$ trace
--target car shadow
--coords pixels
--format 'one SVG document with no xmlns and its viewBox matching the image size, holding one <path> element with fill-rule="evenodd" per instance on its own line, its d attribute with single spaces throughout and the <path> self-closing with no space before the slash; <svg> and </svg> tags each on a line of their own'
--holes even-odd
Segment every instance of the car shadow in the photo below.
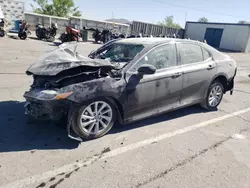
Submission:
<svg viewBox="0 0 250 188">
<path fill-rule="evenodd" d="M 0 103 L 0 152 L 26 151 L 33 150 L 39 150 L 72 149 L 77 148 L 80 143 L 68 138 L 67 133 L 66 126 L 61 126 L 43 122 L 44 123 L 28 123 L 27 118 L 24 114 L 24 103 L 17 101 L 4 101 Z"/>
<path fill-rule="evenodd" d="M 74 140 L 68 138 L 67 132 L 66 125 L 57 125 L 46 122 L 38 122 L 38 121 L 31 123 L 27 122 L 27 118 L 24 114 L 24 102 L 14 101 L 2 101 L 0 104 L 0 152 L 30 151 L 35 150 L 45 150 L 68 149 L 66 150 L 74 149 L 78 147 L 80 143 Z M 197 113 L 203 113 L 208 112 L 197 106 L 193 106 L 183 109 L 179 110 L 169 113 L 146 119 L 142 121 L 137 122 L 126 125 L 122 125 L 118 124 L 111 130 L 109 134 L 116 134 L 138 128 L 161 122 L 179 118 L 180 117 L 186 116 Z"/>
<path fill-rule="evenodd" d="M 40 39 L 39 39 L 36 37 L 29 37 L 29 39 L 40 41 L 44 41 Z"/>
<path fill-rule="evenodd" d="M 162 122 L 180 118 L 181 117 L 188 116 L 194 114 L 205 113 L 210 112 L 202 108 L 198 105 L 193 105 L 195 106 L 188 107 L 171 112 L 162 114 L 154 117 L 143 119 L 145 120 L 140 121 L 125 125 L 121 125 L 119 124 L 114 127 L 110 132 L 110 134 L 115 134 L 121 132 L 127 131 L 154 124 Z"/>
</svg>

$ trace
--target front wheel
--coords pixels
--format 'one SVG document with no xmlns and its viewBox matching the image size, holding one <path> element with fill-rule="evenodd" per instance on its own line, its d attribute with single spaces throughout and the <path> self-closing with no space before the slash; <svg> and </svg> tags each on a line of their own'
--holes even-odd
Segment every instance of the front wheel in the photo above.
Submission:
<svg viewBox="0 0 250 188">
<path fill-rule="evenodd" d="M 72 128 L 77 135 L 84 139 L 92 139 L 101 137 L 107 133 L 109 132 L 109 131 L 113 126 L 115 122 L 116 112 L 114 107 L 112 103 L 108 100 L 104 99 L 99 99 L 101 100 L 95 100 L 84 105 L 78 109 L 78 111 L 74 114 L 72 114 Z"/>
<path fill-rule="evenodd" d="M 222 84 L 218 81 L 216 81 L 212 83 L 209 88 L 208 91 L 206 98 L 202 104 L 200 105 L 204 108 L 210 110 L 216 110 L 219 105 L 220 104 L 223 97 L 224 92 L 224 88 Z"/>
<path fill-rule="evenodd" d="M 0 37 L 4 37 L 5 35 L 5 31 L 0 29 Z"/>
<path fill-rule="evenodd" d="M 25 40 L 27 38 L 27 34 L 28 33 L 24 32 L 19 34 L 19 38 L 22 40 Z"/>
</svg>

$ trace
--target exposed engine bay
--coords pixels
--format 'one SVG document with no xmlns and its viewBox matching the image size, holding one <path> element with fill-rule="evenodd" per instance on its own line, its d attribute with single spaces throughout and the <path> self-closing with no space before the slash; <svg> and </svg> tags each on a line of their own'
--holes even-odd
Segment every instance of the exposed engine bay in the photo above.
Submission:
<svg viewBox="0 0 250 188">
<path fill-rule="evenodd" d="M 92 67 L 79 67 L 64 71 L 55 76 L 51 76 L 33 75 L 34 80 L 32 86 L 31 84 L 31 88 L 52 89 L 52 88 L 59 89 L 72 84 L 75 84 L 87 81 L 91 81 L 91 80 L 109 76 L 114 77 L 118 75 L 117 71 L 107 70 L 102 68 Z"/>
<path fill-rule="evenodd" d="M 52 51 L 47 53 L 43 56 L 36 62 L 26 71 L 27 75 L 33 75 L 34 80 L 31 86 L 32 89 L 40 88 L 43 89 L 52 89 L 50 88 L 59 89 L 69 85 L 109 76 L 114 77 L 119 77 L 120 64 L 112 64 L 107 60 L 97 59 L 93 59 L 80 56 L 76 51 L 76 43 L 71 43 L 69 44 L 64 44 L 60 46 L 56 49 Z"/>
</svg>

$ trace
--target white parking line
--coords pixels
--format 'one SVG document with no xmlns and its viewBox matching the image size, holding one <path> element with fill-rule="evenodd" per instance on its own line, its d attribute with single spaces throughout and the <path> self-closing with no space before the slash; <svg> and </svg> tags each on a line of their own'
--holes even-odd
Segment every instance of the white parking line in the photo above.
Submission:
<svg viewBox="0 0 250 188">
<path fill-rule="evenodd" d="M 229 118 L 241 115 L 250 111 L 250 108 L 248 108 L 243 110 L 235 112 L 231 114 L 226 115 L 207 121 L 198 124 L 192 125 L 182 129 L 160 135 L 159 136 L 148 139 L 135 143 L 119 148 L 113 150 L 109 152 L 105 153 L 100 157 L 96 156 L 97 157 L 94 157 L 88 161 L 80 161 L 76 163 L 77 162 L 67 165 L 63 166 L 57 169 L 40 174 L 36 175 L 20 180 L 16 181 L 0 187 L 1 188 L 19 188 L 26 187 L 33 184 L 37 182 L 41 182 L 48 179 L 52 177 L 54 177 L 61 173 L 66 173 L 72 171 L 78 167 L 81 167 L 89 165 L 95 161 L 95 160 L 99 160 L 106 159 L 120 155 L 129 151 L 131 151 L 142 147 L 143 146 L 149 145 L 153 142 L 158 142 L 165 139 L 169 138 L 189 132 L 196 129 L 210 125 Z"/>
</svg>

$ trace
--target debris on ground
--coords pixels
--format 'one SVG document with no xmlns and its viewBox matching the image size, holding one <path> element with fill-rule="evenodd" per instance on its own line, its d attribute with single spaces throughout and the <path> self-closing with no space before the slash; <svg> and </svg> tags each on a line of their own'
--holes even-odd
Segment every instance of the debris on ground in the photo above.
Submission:
<svg viewBox="0 0 250 188">
<path fill-rule="evenodd" d="M 31 150 L 30 153 L 32 153 L 32 154 L 36 152 L 36 150 Z"/>
<path fill-rule="evenodd" d="M 106 147 L 108 148 L 103 148 L 105 149 L 101 152 L 102 154 L 105 153 L 110 152 L 111 151 L 110 147 Z"/>
</svg>

